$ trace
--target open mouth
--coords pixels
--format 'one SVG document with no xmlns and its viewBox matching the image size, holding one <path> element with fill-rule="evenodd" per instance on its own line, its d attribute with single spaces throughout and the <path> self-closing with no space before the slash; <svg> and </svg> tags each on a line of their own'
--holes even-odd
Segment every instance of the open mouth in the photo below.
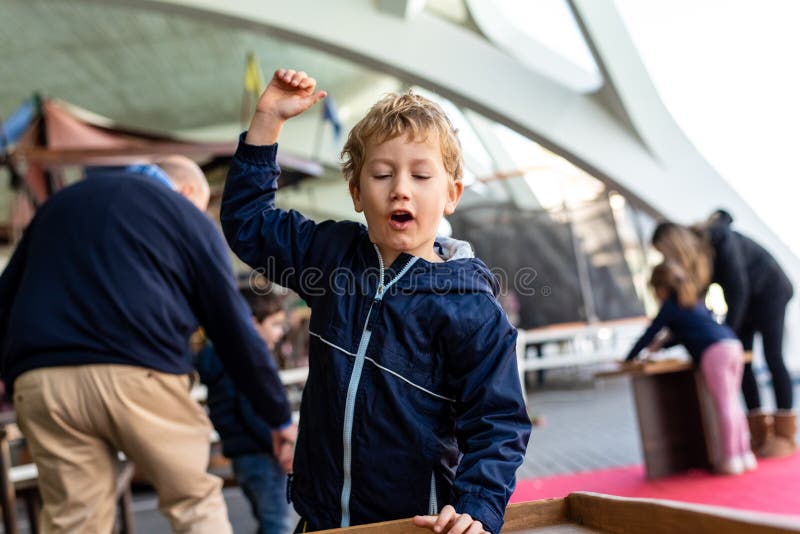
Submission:
<svg viewBox="0 0 800 534">
<path fill-rule="evenodd" d="M 409 222 L 413 220 L 413 216 L 410 212 L 402 210 L 398 210 L 391 213 L 391 220 L 398 223 L 405 223 Z"/>
</svg>

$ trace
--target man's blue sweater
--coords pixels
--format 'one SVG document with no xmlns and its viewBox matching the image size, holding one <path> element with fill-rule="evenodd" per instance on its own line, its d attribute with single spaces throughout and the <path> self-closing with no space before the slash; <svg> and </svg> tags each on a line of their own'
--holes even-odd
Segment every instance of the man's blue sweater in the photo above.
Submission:
<svg viewBox="0 0 800 534">
<path fill-rule="evenodd" d="M 290 410 L 274 364 L 252 325 L 249 311 L 236 289 L 224 242 L 211 221 L 185 198 L 149 177 L 109 171 L 104 176 L 86 179 L 57 193 L 39 209 L 0 280 L 0 340 L 2 344 L 2 376 L 9 389 L 17 377 L 28 370 L 45 367 L 108 363 L 138 366 L 178 375 L 193 372 L 188 337 L 201 323 L 214 343 L 227 372 L 263 418 L 276 428 L 290 420 Z"/>
</svg>

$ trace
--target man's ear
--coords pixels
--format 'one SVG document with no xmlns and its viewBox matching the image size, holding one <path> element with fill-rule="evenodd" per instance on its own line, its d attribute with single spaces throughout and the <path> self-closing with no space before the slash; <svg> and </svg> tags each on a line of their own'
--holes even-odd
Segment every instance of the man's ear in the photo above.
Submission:
<svg viewBox="0 0 800 534">
<path fill-rule="evenodd" d="M 192 184 L 184 182 L 180 184 L 177 190 L 181 195 L 188 199 L 191 199 L 195 189 Z"/>
<path fill-rule="evenodd" d="M 361 204 L 360 195 L 360 191 L 359 187 L 355 183 L 351 181 L 349 184 L 349 189 L 351 197 L 353 201 L 354 208 L 356 212 L 363 212 L 363 208 Z"/>
<path fill-rule="evenodd" d="M 463 193 L 464 187 L 462 179 L 452 183 L 448 188 L 448 199 L 445 205 L 444 215 L 451 215 L 455 210 Z"/>
</svg>

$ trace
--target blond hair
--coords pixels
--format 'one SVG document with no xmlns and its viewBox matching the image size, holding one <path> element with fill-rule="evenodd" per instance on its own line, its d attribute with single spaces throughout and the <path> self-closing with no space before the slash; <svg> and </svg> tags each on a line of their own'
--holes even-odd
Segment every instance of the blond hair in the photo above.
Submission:
<svg viewBox="0 0 800 534">
<path fill-rule="evenodd" d="M 370 110 L 352 129 L 340 155 L 344 178 L 358 188 L 360 176 L 365 160 L 367 144 L 371 142 L 379 144 L 405 134 L 415 141 L 425 141 L 430 134 L 436 135 L 440 143 L 444 168 L 454 181 L 461 180 L 463 172 L 463 155 L 457 132 L 442 108 L 436 103 L 409 90 L 402 94 L 392 93 L 385 96 L 374 105 Z"/>
<path fill-rule="evenodd" d="M 693 283 L 698 292 L 698 297 L 704 294 L 711 282 L 713 266 L 713 250 L 704 232 L 698 228 L 691 228 L 670 222 L 663 222 L 656 227 L 652 239 L 653 246 L 662 253 L 665 259 L 675 263 L 687 274 L 692 277 Z"/>
<path fill-rule="evenodd" d="M 654 290 L 663 290 L 670 295 L 676 297 L 680 305 L 684 307 L 692 307 L 696 305 L 699 299 L 699 293 L 698 288 L 690 274 L 680 267 L 677 262 L 666 260 L 654 268 L 651 274 L 650 283 Z"/>
</svg>

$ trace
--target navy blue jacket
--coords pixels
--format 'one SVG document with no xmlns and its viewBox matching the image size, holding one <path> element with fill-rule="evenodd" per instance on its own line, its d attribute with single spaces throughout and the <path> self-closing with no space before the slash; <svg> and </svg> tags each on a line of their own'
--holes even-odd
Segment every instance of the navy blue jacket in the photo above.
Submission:
<svg viewBox="0 0 800 534">
<path fill-rule="evenodd" d="M 0 280 L 0 340 L 2 344 L 2 375 L 8 387 L 25 371 L 44 367 L 107 363 L 139 366 L 179 375 L 194 371 L 188 338 L 201 323 L 222 357 L 226 370 L 271 425 L 278 426 L 290 420 L 290 410 L 276 368 L 251 322 L 249 310 L 237 290 L 224 242 L 209 218 L 179 194 L 146 176 L 108 172 L 104 177 L 88 178 L 55 194 L 37 211 Z"/>
<path fill-rule="evenodd" d="M 272 454 L 272 446 L 271 429 L 264 420 L 258 417 L 252 405 L 243 394 L 239 392 L 231 379 L 227 376 L 212 344 L 207 344 L 195 357 L 195 367 L 200 377 L 201 382 L 207 386 L 207 405 L 212 423 L 222 442 L 223 454 L 230 459 L 243 455 L 264 453 Z"/>
<path fill-rule="evenodd" d="M 295 456 L 292 496 L 296 510 L 316 530 L 435 513 L 447 503 L 481 521 L 487 530 L 496 534 L 502 525 L 505 508 L 515 486 L 515 471 L 523 460 L 530 431 L 515 358 L 516 332 L 495 299 L 496 281 L 482 261 L 469 257 L 436 264 L 402 253 L 391 266 L 384 266 L 363 225 L 353 222 L 313 222 L 295 211 L 276 210 L 274 202 L 279 168 L 275 161 L 277 145 L 255 147 L 241 141 L 231 167 L 223 198 L 221 219 L 228 242 L 242 260 L 254 267 L 266 267 L 266 277 L 297 292 L 310 306 L 310 370 L 301 405 L 300 426 Z"/>
<path fill-rule="evenodd" d="M 724 340 L 734 340 L 738 338 L 728 326 L 716 322 L 711 313 L 702 302 L 698 302 L 693 308 L 682 307 L 675 298 L 669 298 L 663 303 L 659 312 L 645 332 L 631 349 L 625 361 L 632 360 L 646 347 L 650 344 L 658 333 L 665 327 L 670 330 L 670 341 L 668 345 L 681 344 L 686 348 L 697 366 L 700 362 L 702 353 L 709 347 L 715 343 Z"/>
<path fill-rule="evenodd" d="M 744 324 L 754 317 L 758 319 L 764 308 L 777 303 L 787 303 L 793 294 L 793 288 L 790 280 L 773 256 L 756 242 L 731 228 L 732 219 L 722 218 L 708 228 L 708 235 L 714 252 L 713 273 L 712 282 L 718 283 L 723 290 L 728 309 L 726 323 L 738 333 Z"/>
</svg>

